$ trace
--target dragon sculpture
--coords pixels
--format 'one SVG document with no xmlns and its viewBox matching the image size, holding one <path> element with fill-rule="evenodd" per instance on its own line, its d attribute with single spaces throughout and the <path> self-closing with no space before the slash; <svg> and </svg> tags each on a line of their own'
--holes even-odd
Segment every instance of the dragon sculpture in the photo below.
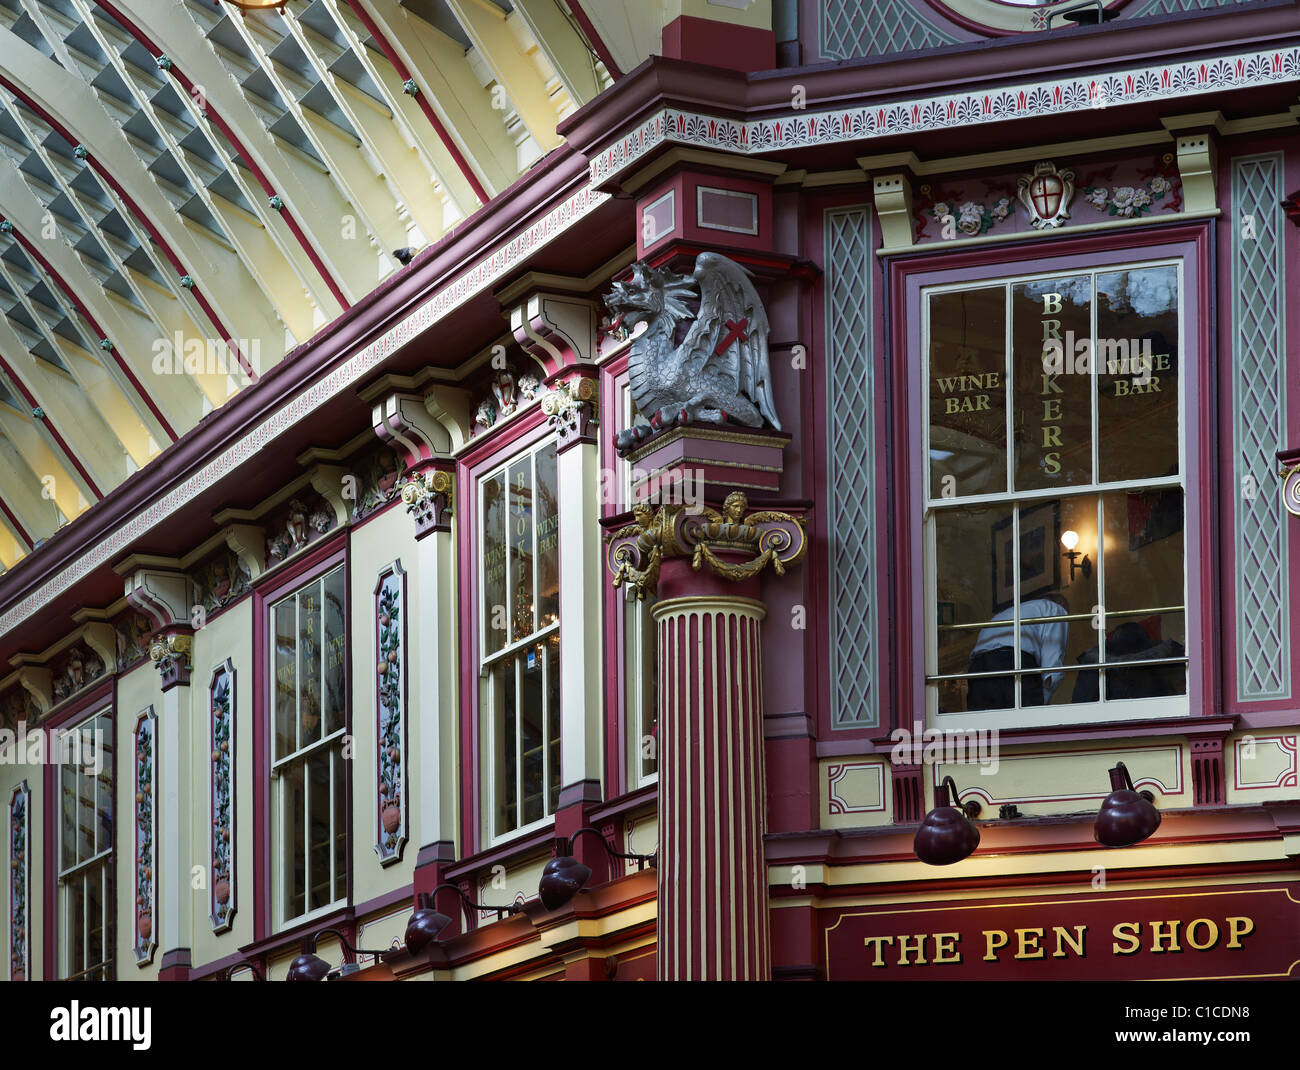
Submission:
<svg viewBox="0 0 1300 1070">
<path fill-rule="evenodd" d="M 691 276 L 636 264 L 629 282 L 615 282 L 605 302 L 614 318 L 614 328 L 633 329 L 643 321 L 647 328 L 633 339 L 629 360 L 629 387 L 635 407 L 651 421 L 619 432 L 616 441 L 618 453 L 625 454 L 664 428 L 695 421 L 722 423 L 732 421 L 747 426 L 780 428 L 773 400 L 767 341 L 770 324 L 746 268 L 717 253 L 699 253 Z M 683 339 L 677 341 L 691 313 L 698 290 L 698 306 Z"/>
</svg>

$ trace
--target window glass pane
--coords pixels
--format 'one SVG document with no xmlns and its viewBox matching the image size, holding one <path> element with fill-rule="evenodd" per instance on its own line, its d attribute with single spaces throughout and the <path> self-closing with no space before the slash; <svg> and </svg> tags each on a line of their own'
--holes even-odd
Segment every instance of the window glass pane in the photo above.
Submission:
<svg viewBox="0 0 1300 1070">
<path fill-rule="evenodd" d="M 538 450 L 536 457 L 537 491 L 537 531 L 539 628 L 558 621 L 559 584 L 558 530 L 558 491 L 556 446 L 552 443 Z"/>
<path fill-rule="evenodd" d="M 326 648 L 325 691 L 326 734 L 342 729 L 346 719 L 346 649 L 344 569 L 340 567 L 328 574 L 324 581 L 325 601 L 324 623 Z"/>
<path fill-rule="evenodd" d="M 69 973 L 74 974 L 84 970 L 87 964 L 86 955 L 87 949 L 85 927 L 85 915 L 87 904 L 85 876 L 80 873 L 68 881 L 68 937 Z M 99 875 L 93 874 L 97 880 Z"/>
<path fill-rule="evenodd" d="M 1185 653 L 1183 493 L 1179 488 L 1108 494 L 1104 496 L 1105 524 L 1106 663 L 1183 657 Z M 1106 699 L 1136 698 L 1185 693 L 1186 671 L 1180 663 L 1106 671 Z"/>
<path fill-rule="evenodd" d="M 538 648 L 531 647 L 519 654 L 520 669 L 520 707 L 522 772 L 523 784 L 523 810 L 522 823 L 526 824 L 544 817 L 544 747 L 542 653 Z"/>
<path fill-rule="evenodd" d="M 87 935 L 86 958 L 86 966 L 93 966 L 102 963 L 105 958 L 103 922 L 104 918 L 103 887 L 102 888 L 103 870 L 96 868 L 86 874 L 86 931 Z"/>
<path fill-rule="evenodd" d="M 483 590 L 481 612 L 485 639 L 484 646 L 487 653 L 499 652 L 506 644 L 506 530 L 505 473 L 499 473 L 483 483 L 483 529 L 481 551 L 483 558 Z"/>
<path fill-rule="evenodd" d="M 317 581 L 298 594 L 299 609 L 298 618 L 298 670 L 299 746 L 303 747 L 321 738 L 321 715 L 322 703 L 321 674 L 322 642 L 322 584 Z"/>
<path fill-rule="evenodd" d="M 78 802 L 77 815 L 77 858 L 79 862 L 88 860 L 94 856 L 98 817 L 96 779 L 84 775 L 80 764 L 73 764 L 77 787 Z M 79 756 L 92 737 L 89 725 L 84 725 L 78 730 L 77 749 L 74 753 Z"/>
<path fill-rule="evenodd" d="M 334 886 L 331 898 L 336 901 L 344 897 L 346 892 L 347 854 L 346 772 L 347 764 L 339 748 L 331 748 L 331 759 L 334 771 Z"/>
<path fill-rule="evenodd" d="M 1092 387 L 1091 360 L 1083 369 L 1074 354 L 1090 350 L 1091 275 L 1081 275 L 1016 284 L 1012 288 L 1014 383 L 1015 487 L 1021 490 L 1090 483 L 1092 476 Z"/>
<path fill-rule="evenodd" d="M 297 750 L 296 735 L 297 703 L 296 646 L 296 599 L 288 598 L 278 604 L 273 612 L 276 641 L 275 668 L 276 673 L 275 756 L 280 757 Z"/>
<path fill-rule="evenodd" d="M 1006 370 L 1006 287 L 999 287 L 931 295 L 929 302 L 930 497 L 941 498 L 1001 492 L 1006 490 Z"/>
<path fill-rule="evenodd" d="M 560 669 L 558 644 L 548 640 L 545 644 L 547 660 L 547 678 L 548 770 L 548 787 L 547 812 L 552 813 L 557 809 L 561 770 L 560 765 Z"/>
<path fill-rule="evenodd" d="M 110 748 L 111 724 L 100 728 L 99 737 L 93 745 L 103 748 L 94 752 L 95 756 L 89 768 L 93 774 L 95 760 L 103 763 L 99 775 L 94 778 L 97 788 L 97 851 L 101 852 L 111 849 L 113 845 L 113 822 L 114 806 L 112 772 L 112 754 Z"/>
<path fill-rule="evenodd" d="M 285 815 L 285 827 L 288 831 L 289 843 L 284 859 L 286 875 L 285 900 L 286 917 L 294 917 L 306 912 L 305 861 L 305 814 L 304 767 L 300 762 L 286 768 L 283 776 Z"/>
<path fill-rule="evenodd" d="M 1014 588 L 1011 571 L 1014 566 L 1011 542 L 1011 509 L 1008 504 L 935 510 L 936 551 L 936 619 L 939 625 L 939 644 L 942 652 L 946 638 L 957 634 L 952 626 L 991 621 L 1000 610 L 1010 605 Z"/>
<path fill-rule="evenodd" d="M 106 980 L 113 980 L 115 976 L 116 922 L 115 911 L 115 881 L 114 870 L 111 860 L 104 862 L 101 870 L 103 877 L 104 900 L 108 905 L 105 934 L 106 966 L 102 976 Z"/>
<path fill-rule="evenodd" d="M 65 870 L 76 864 L 76 841 L 77 771 L 71 764 L 65 764 L 60 767 L 62 802 L 61 866 Z"/>
<path fill-rule="evenodd" d="M 510 608 L 510 618 L 512 622 L 512 641 L 525 638 L 536 629 L 533 597 L 534 507 L 531 456 L 525 456 L 511 465 L 508 471 L 509 499 L 510 503 L 509 530 L 510 581 L 512 585 Z"/>
<path fill-rule="evenodd" d="M 333 901 L 331 874 L 332 847 L 331 840 L 332 801 L 330 787 L 331 755 L 328 750 L 317 752 L 307 763 L 309 781 L 308 799 L 310 816 L 309 831 L 309 877 L 310 881 L 308 909 L 312 910 L 326 905 Z"/>
<path fill-rule="evenodd" d="M 1172 265 L 1098 274 L 1097 280 L 1099 448 L 1100 478 L 1104 481 L 1132 480 L 1177 475 L 1179 468 L 1179 378 L 1181 361 L 1178 346 L 1177 269 Z"/>
<path fill-rule="evenodd" d="M 516 661 L 512 658 L 497 665 L 494 670 L 495 684 L 493 691 L 499 704 L 495 712 L 497 724 L 500 728 L 497 744 L 498 763 L 495 779 L 499 803 L 499 831 L 504 832 L 518 825 L 516 752 L 517 705 L 515 679 Z"/>
</svg>

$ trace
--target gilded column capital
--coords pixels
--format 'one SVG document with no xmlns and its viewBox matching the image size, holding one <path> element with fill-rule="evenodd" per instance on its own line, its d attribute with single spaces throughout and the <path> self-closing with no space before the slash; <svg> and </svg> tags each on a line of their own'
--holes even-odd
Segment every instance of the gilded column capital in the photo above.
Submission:
<svg viewBox="0 0 1300 1070">
<path fill-rule="evenodd" d="M 438 468 L 425 468 L 414 473 L 402 489 L 401 496 L 408 512 L 414 517 L 417 527 L 416 536 L 417 540 L 436 531 L 450 531 L 450 519 L 453 514 L 455 492 L 452 472 Z"/>
<path fill-rule="evenodd" d="M 150 658 L 159 672 L 164 692 L 175 686 L 188 686 L 190 682 L 192 638 L 189 634 L 176 632 L 154 636 L 150 644 L 149 653 Z"/>
<path fill-rule="evenodd" d="M 633 508 L 634 522 L 612 533 L 606 560 L 616 588 L 626 583 L 639 599 L 656 590 L 662 560 L 666 558 L 690 558 L 693 571 L 705 568 L 720 578 L 734 583 L 750 579 L 770 568 L 779 575 L 800 561 L 808 548 L 803 519 L 783 512 L 764 510 L 749 512 L 746 494 L 734 490 L 724 500 L 722 512 L 709 507 L 692 507 L 680 504 L 660 506 L 657 510 L 642 502 Z"/>
<path fill-rule="evenodd" d="M 590 377 L 579 376 L 562 381 L 541 397 L 540 406 L 543 413 L 547 415 L 549 425 L 557 429 L 558 437 L 557 451 L 562 452 L 579 443 L 595 444 L 594 430 L 598 427 L 598 405 L 596 384 Z"/>
</svg>

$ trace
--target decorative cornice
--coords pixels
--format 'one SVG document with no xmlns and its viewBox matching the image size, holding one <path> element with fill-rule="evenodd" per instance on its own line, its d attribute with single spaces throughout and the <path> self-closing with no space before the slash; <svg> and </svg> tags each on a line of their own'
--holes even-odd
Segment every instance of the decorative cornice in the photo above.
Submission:
<svg viewBox="0 0 1300 1070">
<path fill-rule="evenodd" d="M 1300 48 L 1289 47 L 1162 64 L 1134 65 L 1105 74 L 997 84 L 977 91 L 928 95 L 909 99 L 751 119 L 732 118 L 675 107 L 664 107 L 630 127 L 590 159 L 590 177 L 593 188 L 605 185 L 662 144 L 688 145 L 750 155 L 966 127 L 994 122 L 1094 111 L 1099 98 L 1109 107 L 1223 92 L 1227 90 L 1284 83 L 1300 78 Z"/>
</svg>

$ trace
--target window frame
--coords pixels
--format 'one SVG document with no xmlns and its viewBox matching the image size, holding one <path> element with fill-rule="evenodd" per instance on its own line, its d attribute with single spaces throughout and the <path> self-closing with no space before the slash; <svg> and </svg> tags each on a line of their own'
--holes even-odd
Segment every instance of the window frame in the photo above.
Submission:
<svg viewBox="0 0 1300 1070">
<path fill-rule="evenodd" d="M 482 488 L 488 478 L 508 469 L 518 459 L 559 438 L 538 406 L 532 406 L 496 432 L 490 431 L 471 442 L 458 459 L 458 482 L 465 490 L 460 516 L 462 524 L 459 549 L 462 583 L 460 625 L 462 707 L 461 769 L 474 770 L 477 775 L 461 777 L 461 828 L 466 841 L 462 856 L 534 837 L 555 822 L 556 810 L 544 813 L 543 817 L 501 833 L 494 832 L 495 776 L 487 697 L 486 663 L 507 659 L 541 638 L 560 633 L 560 620 L 487 655 L 485 648 L 485 623 L 481 609 L 484 558 L 481 552 Z M 563 493 L 557 464 L 557 499 Z M 561 707 L 556 710 L 556 727 L 562 726 Z M 558 554 L 564 553 L 557 530 Z M 561 730 L 559 745 L 562 762 L 563 738 Z M 550 801 L 543 796 L 544 810 Z"/>
<path fill-rule="evenodd" d="M 43 935 L 42 976 L 48 979 L 62 979 L 66 960 L 62 919 L 61 842 L 62 811 L 61 764 L 47 760 L 43 773 L 43 815 L 40 841 L 45 855 L 43 874 L 44 895 L 41 927 Z M 108 907 L 114 918 L 113 976 L 117 978 L 122 927 L 119 915 L 120 893 L 117 871 L 122 788 L 118 779 L 117 696 L 115 675 L 104 677 L 73 705 L 32 730 L 45 732 L 47 749 L 51 739 L 55 739 L 56 755 L 59 735 L 106 712 L 113 722 L 112 755 L 113 843 L 107 863 L 114 877 L 113 902 Z M 134 805 L 127 809 L 134 815 Z"/>
<path fill-rule="evenodd" d="M 1209 224 L 1180 222 L 1117 233 L 1058 237 L 1049 240 L 947 253 L 897 255 L 885 258 L 888 358 L 887 402 L 891 417 L 891 510 L 906 517 L 907 536 L 891 548 L 896 573 L 890 594 L 899 627 L 895 644 L 893 728 L 920 721 L 928 726 L 963 730 L 996 728 L 1004 734 L 1051 737 L 1066 732 L 1103 732 L 1105 724 L 1146 722 L 1177 723 L 1214 713 L 1218 688 L 1218 552 L 1214 482 L 1218 466 L 1214 432 L 1218 360 L 1212 312 L 1213 270 Z M 1181 263 L 1180 350 L 1185 369 L 1180 376 L 1181 450 L 1184 487 L 1184 546 L 1187 677 L 1186 709 L 1172 714 L 1151 705 L 1153 700 L 1131 700 L 1131 710 L 1110 709 L 1094 719 L 1073 716 L 1071 704 L 1041 707 L 1042 717 L 1024 717 L 1024 710 L 942 714 L 933 713 L 926 677 L 930 585 L 924 533 L 928 458 L 925 453 L 928 353 L 923 347 L 924 290 L 949 283 L 963 287 L 1035 276 L 1053 276 L 1170 261 Z"/>
<path fill-rule="evenodd" d="M 272 607 L 341 565 L 343 569 L 344 682 L 344 739 L 353 732 L 352 627 L 352 571 L 345 527 L 334 537 L 325 536 L 296 559 L 271 574 L 265 586 L 254 585 L 254 637 L 253 641 L 255 714 L 254 759 L 255 866 L 255 940 L 293 931 L 348 910 L 354 899 L 354 853 L 355 849 L 353 761 L 343 760 L 344 781 L 345 849 L 344 897 L 290 919 L 283 918 L 283 881 L 279 871 L 284 859 L 275 857 L 279 841 L 274 827 L 276 790 L 274 734 L 275 704 L 275 634 Z M 326 745 L 323 740 L 311 746 Z"/>
</svg>

